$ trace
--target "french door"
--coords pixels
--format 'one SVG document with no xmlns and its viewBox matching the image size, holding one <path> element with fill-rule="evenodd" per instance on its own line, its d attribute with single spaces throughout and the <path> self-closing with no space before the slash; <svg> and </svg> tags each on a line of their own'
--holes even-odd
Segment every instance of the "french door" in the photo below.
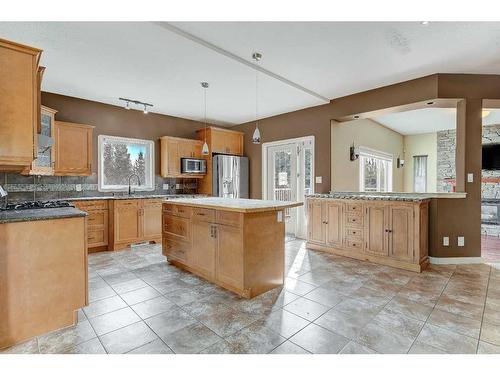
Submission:
<svg viewBox="0 0 500 375">
<path fill-rule="evenodd" d="M 293 139 L 275 142 L 271 142 L 263 144 L 263 170 L 265 176 L 263 190 L 264 199 L 284 201 L 305 201 L 305 195 L 313 193 L 313 189 L 314 138 L 312 137 L 304 137 L 306 138 Z M 306 238 L 306 226 L 305 211 L 304 207 L 285 209 L 285 229 L 288 236 Z"/>
</svg>

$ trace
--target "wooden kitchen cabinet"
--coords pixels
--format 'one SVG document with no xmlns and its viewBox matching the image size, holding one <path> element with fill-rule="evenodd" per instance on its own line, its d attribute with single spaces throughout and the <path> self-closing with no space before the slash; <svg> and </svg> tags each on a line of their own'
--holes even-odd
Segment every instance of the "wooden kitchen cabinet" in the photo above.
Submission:
<svg viewBox="0 0 500 375">
<path fill-rule="evenodd" d="M 203 157 L 205 158 L 207 165 L 207 174 L 202 178 L 198 184 L 198 189 L 199 193 L 210 195 L 212 194 L 212 154 L 217 153 L 241 156 L 243 155 L 243 150 L 244 134 L 236 131 L 214 127 L 209 127 L 197 130 L 197 138 L 203 143 L 206 139 L 209 149 L 209 155 Z"/>
<path fill-rule="evenodd" d="M 37 141 L 36 137 L 40 118 L 40 83 L 43 70 L 38 68 L 42 50 L 1 39 L 0 40 L 0 96 L 1 100 L 0 111 L 0 170 L 7 171 L 16 171 L 20 172 L 29 167 L 36 156 Z"/>
<path fill-rule="evenodd" d="M 327 198 L 307 198 L 307 209 L 308 229 L 307 248 L 326 251 L 341 255 L 420 272 L 428 265 L 428 238 L 429 200 L 407 202 L 383 200 L 375 201 L 367 201 Z"/>
<path fill-rule="evenodd" d="M 135 243 L 151 241 L 160 242 L 162 234 L 161 200 L 149 199 L 129 199 L 123 200 L 111 200 L 109 212 L 110 218 L 110 250 L 117 250 L 128 246 Z"/>
<path fill-rule="evenodd" d="M 55 145 L 55 163 L 54 174 L 61 176 L 82 176 L 91 174 L 92 156 L 92 142 L 93 126 L 59 121 L 54 121 L 55 137 L 54 141 Z"/>
<path fill-rule="evenodd" d="M 217 240 L 216 263 L 216 279 L 223 283 L 229 285 L 240 290 L 243 286 L 243 237 L 241 229 L 237 227 L 226 225 L 217 225 L 215 235 Z"/>
<path fill-rule="evenodd" d="M 87 242 L 88 252 L 91 253 L 104 250 L 107 250 L 109 233 L 109 219 L 108 200 L 91 200 L 89 201 L 72 201 L 75 207 L 83 211 L 87 212 Z"/>
<path fill-rule="evenodd" d="M 185 174 L 181 173 L 181 158 L 202 158 L 201 150 L 203 143 L 202 141 L 188 139 L 166 136 L 160 138 L 160 152 L 161 156 L 160 171 L 161 176 L 165 178 L 169 177 L 173 178 L 177 177 L 196 178 L 201 178 L 204 176 L 189 174 Z"/>
<path fill-rule="evenodd" d="M 195 220 L 192 223 L 192 227 L 193 239 L 190 259 L 192 263 L 192 267 L 199 271 L 204 276 L 210 278 L 214 278 L 215 274 L 216 236 L 216 231 L 217 227 L 213 223 Z"/>
</svg>

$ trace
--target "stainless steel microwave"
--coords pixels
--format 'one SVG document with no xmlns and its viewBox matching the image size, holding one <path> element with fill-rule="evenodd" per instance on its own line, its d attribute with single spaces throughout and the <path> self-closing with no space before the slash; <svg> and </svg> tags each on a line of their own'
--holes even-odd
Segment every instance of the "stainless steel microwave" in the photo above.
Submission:
<svg viewBox="0 0 500 375">
<path fill-rule="evenodd" d="M 181 173 L 198 174 L 206 174 L 206 160 L 202 159 L 186 158 L 181 158 Z"/>
</svg>

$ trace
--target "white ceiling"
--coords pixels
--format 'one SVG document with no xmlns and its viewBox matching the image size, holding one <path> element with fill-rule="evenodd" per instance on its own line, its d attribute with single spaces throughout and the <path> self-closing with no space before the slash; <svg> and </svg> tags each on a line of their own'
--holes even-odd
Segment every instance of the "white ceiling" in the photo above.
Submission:
<svg viewBox="0 0 500 375">
<path fill-rule="evenodd" d="M 451 108 L 426 108 L 389 114 L 372 118 L 377 122 L 403 135 L 430 133 L 443 130 L 456 129 L 456 110 Z M 483 118 L 483 126 L 500 124 L 500 109 L 488 109 L 486 113 L 490 113 Z"/>
<path fill-rule="evenodd" d="M 203 116 L 202 90 L 198 82 L 207 81 L 211 84 L 208 94 L 208 120 L 225 126 L 255 120 L 255 74 L 252 68 L 224 54 L 154 23 L 95 22 L 61 23 L 14 23 L 0 22 L 0 38 L 10 39 L 44 49 L 42 64 L 47 67 L 42 86 L 43 90 L 111 104 L 119 105 L 118 96 L 154 103 L 153 112 L 200 120 Z M 253 50 L 263 53 L 262 67 L 324 97 L 333 98 L 438 72 L 463 73 L 500 73 L 500 23 L 482 23 L 432 22 L 426 27 L 417 22 L 367 22 L 363 23 L 337 22 L 297 23 L 293 22 L 178 22 L 172 25 L 250 62 Z M 260 74 L 259 117 L 265 117 L 325 103 L 320 98 L 274 78 Z"/>
</svg>

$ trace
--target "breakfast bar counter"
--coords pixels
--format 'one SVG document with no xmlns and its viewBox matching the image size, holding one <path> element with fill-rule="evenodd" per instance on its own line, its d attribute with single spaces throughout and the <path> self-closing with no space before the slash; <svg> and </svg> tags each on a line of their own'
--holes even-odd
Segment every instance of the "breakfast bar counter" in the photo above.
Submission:
<svg viewBox="0 0 500 375">
<path fill-rule="evenodd" d="M 198 199 L 176 199 L 163 203 L 162 214 L 162 244 L 163 252 L 169 262 L 206 279 L 245 298 L 251 298 L 284 284 L 285 209 L 303 205 L 299 202 L 283 202 L 245 199 L 209 198 Z"/>
</svg>

